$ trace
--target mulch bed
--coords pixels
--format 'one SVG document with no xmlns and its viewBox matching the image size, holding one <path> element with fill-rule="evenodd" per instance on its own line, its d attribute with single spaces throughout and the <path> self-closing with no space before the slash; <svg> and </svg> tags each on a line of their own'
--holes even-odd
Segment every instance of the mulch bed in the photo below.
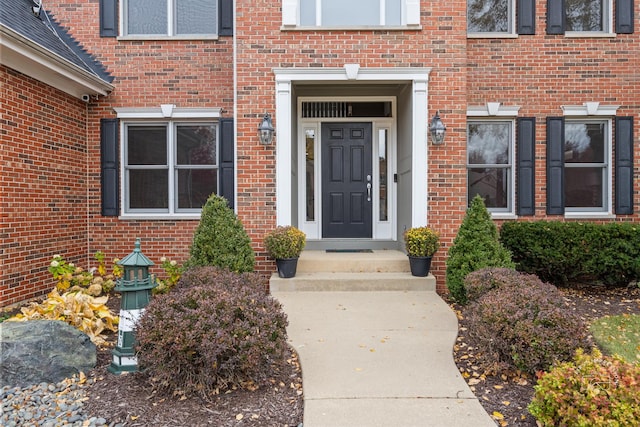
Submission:
<svg viewBox="0 0 640 427">
<path fill-rule="evenodd" d="M 497 425 L 506 426 L 535 427 L 537 421 L 527 412 L 527 407 L 533 397 L 535 378 L 518 372 L 487 372 L 481 368 L 482 362 L 481 343 L 475 342 L 467 335 L 468 325 L 465 316 L 465 308 L 452 303 L 459 319 L 459 333 L 454 350 L 454 359 L 460 371 L 465 377 L 470 387 L 488 413 L 492 415 Z M 574 312 L 587 322 L 607 315 L 632 314 L 640 314 L 640 288 L 636 286 L 625 288 L 610 288 L 585 286 L 561 290 L 567 305 L 567 309 Z"/>
</svg>

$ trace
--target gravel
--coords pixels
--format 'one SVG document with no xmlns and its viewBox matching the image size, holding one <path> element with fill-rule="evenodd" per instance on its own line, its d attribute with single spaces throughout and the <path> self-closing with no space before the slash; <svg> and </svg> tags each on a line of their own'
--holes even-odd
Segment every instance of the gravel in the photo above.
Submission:
<svg viewBox="0 0 640 427">
<path fill-rule="evenodd" d="M 2 403 L 0 410 L 0 425 L 7 427 L 14 427 L 18 426 L 31 427 L 122 427 L 122 424 L 109 423 L 103 418 L 89 416 L 83 412 L 83 403 L 87 398 L 83 387 L 93 383 L 96 379 L 88 379 L 81 374 L 72 378 L 68 378 L 56 384 L 45 383 L 24 387 L 18 387 L 4 386 L 0 391 L 0 399 Z"/>
</svg>

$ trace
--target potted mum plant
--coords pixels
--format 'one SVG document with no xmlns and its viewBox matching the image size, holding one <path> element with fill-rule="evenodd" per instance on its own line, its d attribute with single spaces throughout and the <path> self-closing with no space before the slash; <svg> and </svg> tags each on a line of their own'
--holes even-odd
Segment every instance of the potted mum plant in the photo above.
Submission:
<svg viewBox="0 0 640 427">
<path fill-rule="evenodd" d="M 264 244 L 269 256 L 275 259 L 279 277 L 286 278 L 294 277 L 296 273 L 298 259 L 306 243 L 306 234 L 294 226 L 279 226 L 264 237 Z"/>
<path fill-rule="evenodd" d="M 428 276 L 433 255 L 440 247 L 439 234 L 427 226 L 422 227 L 414 227 L 406 230 L 404 234 L 405 246 L 410 263 L 411 271 L 412 275 L 421 277 Z"/>
</svg>

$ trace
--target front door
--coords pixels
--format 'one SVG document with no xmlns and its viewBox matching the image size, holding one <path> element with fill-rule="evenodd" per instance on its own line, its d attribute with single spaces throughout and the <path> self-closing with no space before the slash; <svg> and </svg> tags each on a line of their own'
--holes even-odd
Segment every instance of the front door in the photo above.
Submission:
<svg viewBox="0 0 640 427">
<path fill-rule="evenodd" d="M 322 186 L 322 238 L 372 238 L 372 123 L 368 123 L 321 123 Z"/>
</svg>

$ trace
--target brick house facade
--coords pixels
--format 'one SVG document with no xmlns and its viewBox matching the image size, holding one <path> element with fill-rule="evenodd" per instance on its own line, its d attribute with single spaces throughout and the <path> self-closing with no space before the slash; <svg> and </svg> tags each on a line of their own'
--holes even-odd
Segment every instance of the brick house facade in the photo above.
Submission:
<svg viewBox="0 0 640 427">
<path fill-rule="evenodd" d="M 103 250 L 109 259 L 129 254 L 135 237 L 142 237 L 144 253 L 157 262 L 162 255 L 184 261 L 198 217 L 197 174 L 230 200 L 252 239 L 259 271 L 267 276 L 274 268 L 262 246 L 262 235 L 277 224 L 294 224 L 307 233 L 309 249 L 362 247 L 400 249 L 404 228 L 427 224 L 440 232 L 444 247 L 436 255 L 432 269 L 443 291 L 446 250 L 452 243 L 471 196 L 481 193 L 497 221 L 546 219 L 637 222 L 640 199 L 639 169 L 632 155 L 638 139 L 640 40 L 634 28 L 637 9 L 633 0 L 483 0 L 429 2 L 414 0 L 354 1 L 345 6 L 334 0 L 260 0 L 252 2 L 213 0 L 209 8 L 185 2 L 197 11 L 139 9 L 123 0 L 77 0 L 72 3 L 47 0 L 43 6 L 113 76 L 112 88 L 86 103 L 3 66 L 4 100 L 15 99 L 16 110 L 3 107 L 6 122 L 26 123 L 3 133 L 3 144 L 16 143 L 16 151 L 2 152 L 3 195 L 0 294 L 4 306 L 48 291 L 46 266 L 56 252 L 82 265 L 90 265 L 94 251 Z M 132 161 L 150 149 L 148 135 L 160 135 L 172 148 L 188 138 L 201 138 L 207 128 L 216 148 L 216 164 L 180 159 L 180 149 L 162 168 L 153 160 Z M 261 145 L 256 131 L 265 112 L 271 114 L 276 132 L 272 145 Z M 447 128 L 444 144 L 435 146 L 429 139 L 429 123 L 437 110 Z M 57 119 L 24 117 L 25 105 L 45 103 Z M 347 213 L 365 218 L 363 228 L 354 221 L 341 228 L 329 220 Z M 39 159 L 46 171 L 30 178 L 25 155 Z M 52 161 L 50 140 L 66 142 L 54 154 L 63 154 L 57 167 Z M 55 222 L 33 221 L 34 207 Z M 25 89 L 48 100 L 24 99 Z M 23 135 L 32 135 L 33 142 L 19 149 Z M 54 200 L 52 192 L 76 195 Z M 187 173 L 192 187 L 182 189 Z M 55 232 L 39 239 L 44 229 Z M 333 6 L 348 9 L 335 14 Z"/>
</svg>

